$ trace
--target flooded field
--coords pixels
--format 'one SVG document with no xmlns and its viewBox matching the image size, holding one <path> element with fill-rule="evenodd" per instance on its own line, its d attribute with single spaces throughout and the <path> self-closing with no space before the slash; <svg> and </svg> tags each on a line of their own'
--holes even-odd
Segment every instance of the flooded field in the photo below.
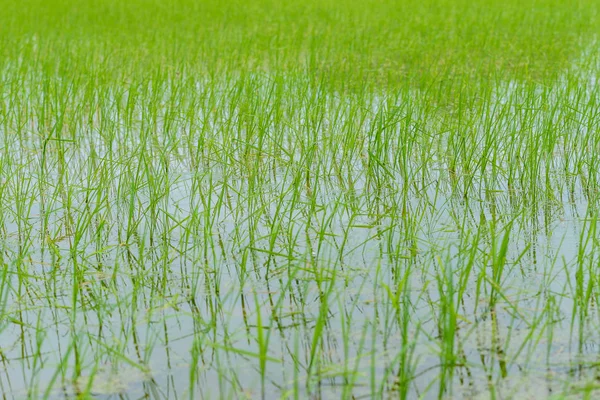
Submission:
<svg viewBox="0 0 600 400">
<path fill-rule="evenodd" d="M 403 8 L 391 2 L 337 5 L 332 3 L 287 5 L 261 0 L 241 11 L 233 3 L 134 0 L 129 4 L 57 1 L 52 11 L 39 0 L 29 0 L 26 7 L 0 18 L 3 58 L 0 65 L 0 399 L 184 399 L 211 398 L 412 399 L 594 398 L 600 394 L 599 234 L 600 159 L 598 61 L 595 38 L 596 6 L 583 0 L 574 8 L 551 0 L 483 1 L 490 10 L 459 1 L 408 1 Z"/>
</svg>

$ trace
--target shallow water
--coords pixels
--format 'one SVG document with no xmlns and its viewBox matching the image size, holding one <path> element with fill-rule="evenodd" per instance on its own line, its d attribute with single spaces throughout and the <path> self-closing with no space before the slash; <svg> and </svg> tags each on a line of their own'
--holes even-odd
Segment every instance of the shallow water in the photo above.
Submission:
<svg viewBox="0 0 600 400">
<path fill-rule="evenodd" d="M 265 115 L 273 106 L 266 83 L 258 80 L 254 113 L 227 105 L 227 89 L 213 93 L 221 100 L 197 108 L 198 127 L 147 114 L 140 103 L 127 118 L 118 113 L 128 96 L 94 114 L 87 129 L 73 140 L 44 142 L 35 133 L 43 123 L 33 118 L 19 139 L 2 130 L 5 152 L 2 173 L 3 238 L 0 295 L 3 312 L 0 387 L 6 398 L 69 398 L 87 390 L 96 398 L 299 398 L 446 397 L 455 398 L 526 397 L 530 381 L 547 396 L 558 392 L 576 396 L 581 387 L 594 394 L 598 360 L 597 261 L 595 202 L 581 178 L 553 175 L 548 187 L 541 183 L 546 172 L 571 169 L 566 139 L 561 151 L 542 160 L 533 179 L 528 169 L 503 165 L 451 171 L 442 149 L 451 146 L 453 135 L 439 133 L 451 117 L 442 113 L 436 126 L 409 93 L 389 99 L 373 96 L 362 119 L 352 114 L 352 99 L 335 98 L 320 104 L 319 121 L 311 121 L 310 102 L 295 112 L 293 98 L 283 117 L 254 121 L 250 115 Z M 477 118 L 474 146 L 460 146 L 466 157 L 486 155 L 485 121 L 494 120 L 499 144 L 494 144 L 499 160 L 511 160 L 532 143 L 513 138 L 516 132 L 545 140 L 544 124 L 567 117 L 543 111 L 528 120 L 494 108 L 518 103 L 518 86 L 509 83 Z M 397 124 L 374 133 L 367 129 L 393 107 L 399 107 Z M 344 126 L 358 132 L 354 154 L 339 149 Z M 532 102 L 542 106 L 564 101 L 560 89 Z M 493 262 L 508 230 L 507 249 L 501 274 Z M 574 138 L 578 142 L 593 134 L 585 119 L 572 124 L 584 126 Z M 263 140 L 251 132 L 255 123 L 264 123 Z M 403 157 L 397 156 L 417 135 L 423 135 Z M 190 152 L 190 146 L 202 152 L 200 165 Z M 102 127 L 113 133 L 103 137 Z"/>
</svg>

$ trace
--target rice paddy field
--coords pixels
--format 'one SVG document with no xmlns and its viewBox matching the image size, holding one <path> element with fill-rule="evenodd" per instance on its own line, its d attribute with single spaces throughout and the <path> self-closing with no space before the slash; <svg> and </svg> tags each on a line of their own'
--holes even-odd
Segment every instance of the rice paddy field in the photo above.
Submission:
<svg viewBox="0 0 600 400">
<path fill-rule="evenodd" d="M 600 397 L 600 42 L 600 4 L 594 0 L 302 0 L 226 0 L 0 0 L 0 399 L 591 399 Z"/>
</svg>

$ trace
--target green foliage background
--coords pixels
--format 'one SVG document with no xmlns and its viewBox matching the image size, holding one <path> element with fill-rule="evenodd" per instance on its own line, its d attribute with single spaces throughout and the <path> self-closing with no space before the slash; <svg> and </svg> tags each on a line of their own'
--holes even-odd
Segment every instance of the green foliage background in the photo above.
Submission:
<svg viewBox="0 0 600 400">
<path fill-rule="evenodd" d="M 336 0 L 288 2 L 269 0 L 243 1 L 140 0 L 60 1 L 25 0 L 21 2 L 2 1 L 0 19 L 0 35 L 2 39 L 2 63 L 24 59 L 37 68 L 43 66 L 46 73 L 64 75 L 86 72 L 111 80 L 139 74 L 152 74 L 158 70 L 205 74 L 258 71 L 309 75 L 317 80 L 334 84 L 336 88 L 396 87 L 409 85 L 424 88 L 449 80 L 472 80 L 520 79 L 542 81 L 553 78 L 581 53 L 582 49 L 594 41 L 598 32 L 598 2 L 590 0 L 563 1 L 559 0 L 432 0 L 376 1 Z"/>
</svg>

